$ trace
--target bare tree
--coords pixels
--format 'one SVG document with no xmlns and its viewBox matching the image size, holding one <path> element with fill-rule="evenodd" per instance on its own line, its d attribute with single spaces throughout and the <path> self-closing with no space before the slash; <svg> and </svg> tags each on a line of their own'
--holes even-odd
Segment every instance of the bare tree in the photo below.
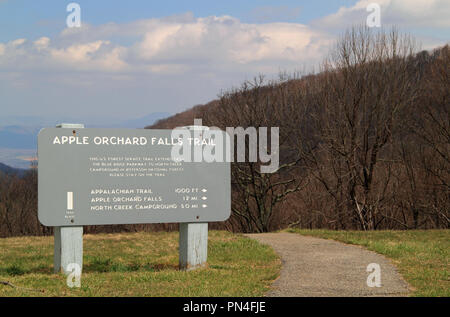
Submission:
<svg viewBox="0 0 450 317">
<path fill-rule="evenodd" d="M 280 127 L 279 144 L 280 164 L 276 173 L 261 173 L 261 161 L 253 162 L 249 159 L 249 138 L 246 144 L 246 161 L 232 163 L 232 184 L 233 194 L 232 205 L 233 217 L 232 221 L 238 230 L 246 232 L 265 232 L 270 231 L 275 208 L 291 194 L 299 190 L 303 183 L 303 179 L 297 177 L 295 172 L 299 167 L 300 156 L 289 145 L 292 141 L 296 121 L 294 116 L 299 114 L 295 110 L 299 90 L 294 85 L 294 81 L 281 75 L 279 80 L 265 84 L 264 78 L 260 76 L 252 81 L 245 82 L 240 88 L 224 93 L 221 97 L 217 108 L 210 112 L 204 117 L 209 125 L 219 126 L 223 129 L 230 127 L 254 128 L 267 127 L 270 131 L 271 127 Z M 269 147 L 268 152 L 275 151 Z"/>
<path fill-rule="evenodd" d="M 450 84 L 450 50 L 448 45 L 435 51 L 432 57 L 426 54 L 427 62 L 424 67 L 426 74 L 421 83 L 421 92 L 420 97 L 414 108 L 409 124 L 411 135 L 410 146 L 405 151 L 410 156 L 404 158 L 405 166 L 409 167 L 408 171 L 411 196 L 410 201 L 413 211 L 415 228 L 420 227 L 419 216 L 421 216 L 423 223 L 432 222 L 435 228 L 443 227 L 447 229 L 450 225 L 450 121 L 450 92 L 448 88 Z"/>
<path fill-rule="evenodd" d="M 389 32 L 374 32 L 366 26 L 352 28 L 339 41 L 324 65 L 322 74 L 309 81 L 309 90 L 314 92 L 311 96 L 311 102 L 315 108 L 311 113 L 310 119 L 320 141 L 313 147 L 300 143 L 312 176 L 321 183 L 326 192 L 332 198 L 338 222 L 343 216 L 352 215 L 354 223 L 364 230 L 375 229 L 387 216 L 381 211 L 389 198 L 390 171 L 393 160 L 391 148 L 392 137 L 399 124 L 401 110 L 409 106 L 417 97 L 418 91 L 417 78 L 408 66 L 408 59 L 415 50 L 413 41 L 408 36 L 402 36 L 394 29 Z"/>
</svg>

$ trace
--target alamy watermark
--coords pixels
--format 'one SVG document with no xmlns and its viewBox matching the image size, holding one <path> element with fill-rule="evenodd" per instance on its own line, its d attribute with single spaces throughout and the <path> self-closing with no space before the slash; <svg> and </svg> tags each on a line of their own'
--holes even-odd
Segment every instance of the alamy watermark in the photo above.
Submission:
<svg viewBox="0 0 450 317">
<path fill-rule="evenodd" d="M 81 287 L 81 271 L 82 273 L 81 266 L 77 263 L 69 263 L 65 269 L 69 274 L 68 275 L 66 281 L 67 286 L 70 288 L 76 287 L 79 288 Z"/>
<path fill-rule="evenodd" d="M 366 21 L 366 25 L 371 28 L 374 27 L 381 27 L 381 6 L 377 3 L 371 3 L 367 6 L 366 10 L 367 12 L 371 12 L 367 17 Z"/>
<path fill-rule="evenodd" d="M 367 266 L 366 271 L 370 273 L 367 278 L 366 282 L 368 287 L 381 287 L 381 268 L 379 264 L 377 263 L 371 263 Z"/>
<path fill-rule="evenodd" d="M 171 157 L 173 161 L 194 162 L 233 162 L 236 152 L 237 162 L 261 162 L 260 173 L 273 173 L 277 171 L 279 167 L 279 127 L 270 127 L 270 144 L 269 146 L 268 127 L 260 127 L 257 129 L 253 127 L 244 128 L 240 127 L 227 127 L 225 132 L 215 127 L 202 127 L 202 119 L 194 119 L 194 126 L 173 129 L 171 134 L 172 142 Z"/>
<path fill-rule="evenodd" d="M 66 17 L 66 24 L 68 28 L 81 27 L 81 8 L 79 4 L 74 2 L 67 4 L 66 11 L 71 13 Z"/>
</svg>

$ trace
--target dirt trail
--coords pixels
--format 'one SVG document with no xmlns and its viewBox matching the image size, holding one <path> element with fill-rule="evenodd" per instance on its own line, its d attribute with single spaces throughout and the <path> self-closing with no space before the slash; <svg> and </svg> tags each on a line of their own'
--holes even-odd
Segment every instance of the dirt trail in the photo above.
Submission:
<svg viewBox="0 0 450 317">
<path fill-rule="evenodd" d="M 306 296 L 310 297 L 325 296 L 337 297 L 342 296 L 348 297 L 357 296 L 407 296 L 409 292 L 407 283 L 403 279 L 389 260 L 383 256 L 357 246 L 344 244 L 339 242 L 311 237 L 290 233 L 269 233 L 265 234 L 249 234 L 245 236 L 271 246 L 282 258 L 282 268 L 280 277 L 275 281 L 267 296 L 273 297 L 280 296 Z M 381 287 L 367 287 L 367 277 L 371 274 L 365 270 L 370 263 L 376 263 L 380 265 L 381 271 Z"/>
</svg>

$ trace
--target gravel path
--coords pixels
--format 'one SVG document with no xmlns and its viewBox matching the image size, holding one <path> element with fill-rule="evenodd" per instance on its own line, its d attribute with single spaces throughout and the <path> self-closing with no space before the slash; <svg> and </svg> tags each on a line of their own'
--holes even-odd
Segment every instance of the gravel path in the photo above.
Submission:
<svg viewBox="0 0 450 317">
<path fill-rule="evenodd" d="M 251 234 L 245 235 L 262 243 L 269 245 L 282 257 L 282 268 L 280 276 L 272 286 L 272 290 L 268 292 L 267 296 L 272 297 L 282 296 L 289 297 L 296 296 L 300 297 L 305 296 L 309 297 L 326 296 L 336 297 L 341 296 L 349 297 L 356 296 L 407 296 L 409 291 L 406 283 L 389 260 L 383 256 L 357 246 L 349 245 L 334 241 L 299 235 L 291 233 L 269 233 L 265 234 Z M 370 273 L 365 271 L 370 263 L 376 263 L 380 265 L 381 271 L 381 287 L 367 287 L 367 279 Z"/>
</svg>

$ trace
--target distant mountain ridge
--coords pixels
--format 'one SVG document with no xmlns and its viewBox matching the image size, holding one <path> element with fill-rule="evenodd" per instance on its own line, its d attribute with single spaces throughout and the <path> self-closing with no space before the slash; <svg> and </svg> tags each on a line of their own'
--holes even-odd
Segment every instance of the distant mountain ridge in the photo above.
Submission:
<svg viewBox="0 0 450 317">
<path fill-rule="evenodd" d="M 0 148 L 21 149 L 33 149 L 37 147 L 37 140 L 36 136 L 40 128 L 23 127 L 14 125 L 12 126 L 7 126 L 0 128 Z"/>
<path fill-rule="evenodd" d="M 26 122 L 22 125 L 15 122 L 11 124 L 0 125 L 0 148 L 19 149 L 35 149 L 37 146 L 37 135 L 42 127 L 48 127 L 49 125 L 45 123 L 37 121 L 32 125 L 28 122 Z M 109 128 L 143 128 L 149 124 L 152 124 L 162 119 L 170 116 L 171 114 L 167 112 L 155 112 L 148 115 L 138 118 L 115 123 L 103 124 L 91 124 L 86 121 L 86 127 Z"/>
<path fill-rule="evenodd" d="M 126 121 L 121 125 L 125 128 L 144 128 L 151 122 L 152 124 L 157 122 L 160 120 L 168 117 L 171 116 L 171 113 L 165 112 L 155 112 L 143 117 Z"/>
<path fill-rule="evenodd" d="M 2 163 L 0 163 L 0 172 L 3 173 L 10 175 L 14 175 L 15 174 L 19 176 L 21 176 L 27 171 L 24 169 L 14 168 Z"/>
<path fill-rule="evenodd" d="M 28 116 L 18 117 L 4 117 L 0 118 L 0 161 L 18 168 L 25 168 L 29 166 L 29 159 L 35 156 L 37 145 L 37 136 L 40 130 L 44 127 L 53 127 L 58 123 L 66 122 L 73 123 L 85 123 L 86 128 L 127 128 L 132 129 L 143 128 L 149 124 L 155 123 L 162 119 L 170 116 L 171 114 L 167 112 L 155 112 L 148 115 L 138 118 L 126 120 L 118 122 L 110 122 L 106 124 L 98 124 L 67 118 L 63 118 L 58 122 L 53 122 L 51 119 Z"/>
</svg>

